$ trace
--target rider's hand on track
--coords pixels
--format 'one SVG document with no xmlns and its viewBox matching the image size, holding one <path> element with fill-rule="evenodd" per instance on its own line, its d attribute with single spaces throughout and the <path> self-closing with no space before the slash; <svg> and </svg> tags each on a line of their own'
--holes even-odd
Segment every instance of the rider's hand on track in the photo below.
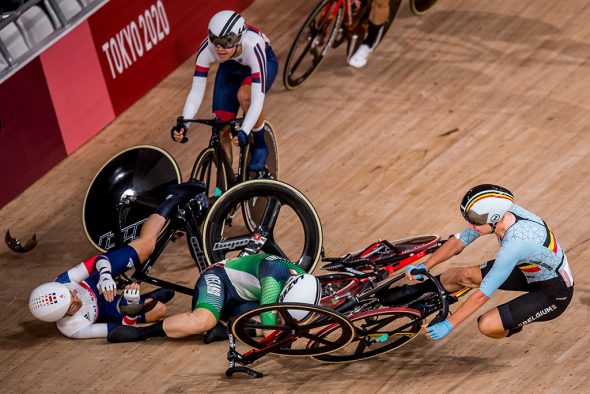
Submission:
<svg viewBox="0 0 590 394">
<path fill-rule="evenodd" d="M 407 279 L 411 281 L 415 279 L 419 280 L 423 280 L 424 279 L 424 275 L 420 274 L 416 275 L 412 275 L 411 272 L 415 269 L 425 269 L 427 272 L 428 270 L 424 265 L 424 264 L 417 265 L 419 266 L 409 265 L 407 266 L 405 272 Z"/>
<path fill-rule="evenodd" d="M 435 324 L 427 328 L 425 324 L 423 327 L 427 332 L 427 337 L 435 340 L 439 340 L 447 336 L 454 328 L 453 324 L 447 319 L 443 321 Z"/>
<path fill-rule="evenodd" d="M 108 274 L 101 274 L 97 286 L 99 293 L 102 294 L 107 302 L 112 302 L 116 294 L 116 284 L 111 275 L 107 273 Z"/>
<path fill-rule="evenodd" d="M 247 145 L 248 143 L 248 137 L 246 133 L 242 130 L 240 129 L 237 133 L 232 139 L 233 143 L 238 146 L 243 147 Z"/>
</svg>

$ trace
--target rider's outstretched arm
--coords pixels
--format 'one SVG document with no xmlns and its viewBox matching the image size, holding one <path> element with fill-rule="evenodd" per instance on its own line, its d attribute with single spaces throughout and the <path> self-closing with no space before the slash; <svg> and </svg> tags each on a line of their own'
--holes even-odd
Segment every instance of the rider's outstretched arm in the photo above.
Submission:
<svg viewBox="0 0 590 394">
<path fill-rule="evenodd" d="M 460 253 L 465 247 L 460 239 L 455 236 L 453 236 L 448 240 L 438 249 L 425 261 L 424 266 L 430 270 L 435 266 L 443 262 Z"/>
</svg>

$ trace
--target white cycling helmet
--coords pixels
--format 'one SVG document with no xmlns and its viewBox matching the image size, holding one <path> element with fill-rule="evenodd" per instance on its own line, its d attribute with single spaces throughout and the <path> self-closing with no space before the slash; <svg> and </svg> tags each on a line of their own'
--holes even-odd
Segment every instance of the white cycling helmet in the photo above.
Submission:
<svg viewBox="0 0 590 394">
<path fill-rule="evenodd" d="M 64 317 L 70 306 L 71 300 L 71 295 L 69 289 L 63 284 L 56 282 L 50 282 L 39 286 L 32 291 L 29 300 L 29 308 L 32 315 L 38 319 L 47 322 L 54 322 Z"/>
<path fill-rule="evenodd" d="M 500 186 L 489 184 L 483 184 L 470 189 L 464 196 L 460 206 L 461 213 L 466 220 L 470 223 L 477 226 L 487 224 L 491 224 L 494 229 L 496 224 L 510 208 L 513 204 L 514 200 L 514 195 L 508 190 Z"/>
<path fill-rule="evenodd" d="M 244 17 L 234 11 L 226 10 L 216 13 L 211 19 L 208 26 L 208 35 L 210 43 L 215 46 L 219 46 L 225 48 L 230 48 L 240 44 L 247 28 Z"/>
<path fill-rule="evenodd" d="M 286 281 L 280 294 L 278 302 L 281 303 L 303 303 L 307 304 L 318 305 L 321 297 L 321 286 L 319 281 L 315 276 L 308 274 L 299 274 L 291 277 Z M 293 318 L 299 321 L 303 321 L 311 315 L 311 312 L 300 310 L 289 310 L 289 312 Z"/>
</svg>

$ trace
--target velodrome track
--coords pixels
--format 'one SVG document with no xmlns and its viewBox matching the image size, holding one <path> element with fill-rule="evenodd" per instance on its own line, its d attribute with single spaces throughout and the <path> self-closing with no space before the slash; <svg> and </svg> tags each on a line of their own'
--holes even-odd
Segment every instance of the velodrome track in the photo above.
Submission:
<svg viewBox="0 0 590 394">
<path fill-rule="evenodd" d="M 193 127 L 189 144 L 170 143 L 168 129 L 180 112 L 192 80 L 192 57 L 104 130 L 0 211 L 1 227 L 24 239 L 36 231 L 40 243 L 32 253 L 19 255 L 0 247 L 1 392 L 364 392 L 587 392 L 590 378 L 589 348 L 590 248 L 589 194 L 590 164 L 590 4 L 582 0 L 555 1 L 541 0 L 508 1 L 441 0 L 429 14 L 415 18 L 404 3 L 392 29 L 365 69 L 359 71 L 345 66 L 343 46 L 332 52 L 311 80 L 295 92 L 286 92 L 278 78 L 265 104 L 265 112 L 279 133 L 282 178 L 302 191 L 314 204 L 322 220 L 326 253 L 333 256 L 362 248 L 378 238 L 393 239 L 425 233 L 448 235 L 464 228 L 457 206 L 465 190 L 478 183 L 493 182 L 513 190 L 519 204 L 544 217 L 567 252 L 576 283 L 574 299 L 565 314 L 555 321 L 527 326 L 522 333 L 504 340 L 492 340 L 478 334 L 475 315 L 438 343 L 421 336 L 398 351 L 369 360 L 344 365 L 321 363 L 311 359 L 269 356 L 254 365 L 267 376 L 257 381 L 244 377 L 224 378 L 226 343 L 204 345 L 198 337 L 181 340 L 154 339 L 144 343 L 110 345 L 104 340 L 75 341 L 63 337 L 53 325 L 33 320 L 26 307 L 30 290 L 95 253 L 83 233 L 81 215 L 84 194 L 97 169 L 116 152 L 136 144 L 149 143 L 163 147 L 175 157 L 186 175 L 196 154 L 209 141 L 206 128 Z M 280 59 L 284 60 L 295 33 L 315 1 L 258 0 L 243 13 L 248 21 L 268 34 Z M 158 265 L 172 279 L 192 286 L 197 274 L 184 242 L 171 245 Z M 491 237 L 480 240 L 451 262 L 458 265 L 477 264 L 493 257 L 498 243 Z M 169 307 L 172 313 L 188 310 L 190 298 L 178 294 Z M 490 307 L 506 301 L 511 295 L 500 290 L 489 303 Z M 203 106 L 210 109 L 211 82 Z M 195 40 L 200 40 L 204 32 L 195 32 Z"/>
</svg>

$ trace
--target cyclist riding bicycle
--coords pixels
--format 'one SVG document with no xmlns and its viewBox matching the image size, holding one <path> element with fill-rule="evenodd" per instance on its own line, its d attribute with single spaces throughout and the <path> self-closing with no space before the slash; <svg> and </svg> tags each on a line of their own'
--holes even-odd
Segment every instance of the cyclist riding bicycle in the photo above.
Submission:
<svg viewBox="0 0 590 394">
<path fill-rule="evenodd" d="M 174 315 L 152 325 L 144 327 L 120 326 L 110 332 L 108 338 L 109 342 L 128 342 L 144 340 L 153 337 L 161 337 L 178 338 L 207 332 L 204 338 L 205 343 L 227 338 L 227 329 L 221 322 L 257 306 L 281 302 L 297 302 L 318 305 L 321 294 L 321 287 L 318 280 L 313 275 L 305 274 L 304 270 L 291 262 L 276 256 L 264 254 L 256 254 L 222 261 L 213 265 L 203 272 L 196 282 L 192 304 L 192 311 Z M 262 324 L 273 325 L 278 317 L 271 312 L 261 313 Z M 295 319 L 302 320 L 306 317 L 293 315 Z M 292 314 L 301 313 L 295 310 Z"/>
<path fill-rule="evenodd" d="M 481 333 L 491 338 L 497 339 L 511 336 L 521 331 L 524 326 L 532 322 L 553 320 L 564 312 L 572 299 L 574 282 L 565 253 L 547 223 L 537 216 L 514 203 L 514 195 L 508 190 L 497 185 L 483 184 L 470 189 L 465 195 L 460 206 L 461 213 L 470 226 L 462 232 L 454 235 L 423 264 L 417 267 L 429 269 L 459 253 L 480 236 L 495 233 L 501 246 L 495 258 L 479 266 L 454 268 L 446 271 L 439 278 L 447 291 L 454 292 L 464 287 L 478 288 L 456 311 L 451 317 L 428 328 L 428 337 L 438 340 L 445 337 L 460 323 L 485 304 L 496 290 L 521 291 L 527 293 L 486 312 L 478 318 L 478 326 Z M 402 305 L 422 294 L 436 290 L 432 281 L 426 281 L 416 285 L 391 288 L 379 296 L 384 305 Z M 409 279 L 422 279 L 409 273 L 415 266 L 407 266 L 406 273 Z"/>
<path fill-rule="evenodd" d="M 212 17 L 208 26 L 208 37 L 204 39 L 198 50 L 192 86 L 183 109 L 183 117 L 187 119 L 193 118 L 199 110 L 204 94 L 210 65 L 215 62 L 220 62 L 215 79 L 213 98 L 213 111 L 216 117 L 223 121 L 235 119 L 240 107 L 245 115 L 241 128 L 233 139 L 234 145 L 245 146 L 248 142 L 248 136 L 252 131 L 253 137 L 252 157 L 249 166 L 249 171 L 264 171 L 268 152 L 264 137 L 265 129 L 263 106 L 266 93 L 270 90 L 278 71 L 278 62 L 267 37 L 255 27 L 246 24 L 244 18 L 235 11 L 220 11 Z M 176 142 L 186 142 L 185 135 L 189 126 L 185 124 L 181 127 L 175 126 L 171 129 L 172 139 Z M 224 146 L 230 158 L 231 148 L 229 142 L 229 135 L 226 131 L 223 136 Z"/>
<path fill-rule="evenodd" d="M 356 68 L 361 68 L 365 66 L 370 55 L 380 42 L 383 37 L 383 33 L 385 25 L 389 18 L 390 10 L 390 0 L 373 0 L 370 5 L 368 28 L 368 32 L 363 42 L 356 51 L 350 58 L 348 62 L 349 65 Z"/>
<path fill-rule="evenodd" d="M 90 258 L 58 276 L 54 281 L 39 286 L 32 291 L 29 301 L 29 309 L 35 318 L 48 322 L 56 322 L 59 330 L 67 337 L 78 339 L 106 337 L 117 325 L 132 325 L 138 322 L 152 322 L 163 318 L 166 313 L 165 303 L 173 298 L 174 292 L 167 289 L 158 289 L 142 296 L 139 293 L 139 284 L 135 283 L 127 286 L 122 296 L 117 294 L 115 278 L 122 273 L 144 262 L 154 250 L 158 235 L 166 223 L 169 216 L 177 207 L 205 190 L 204 186 L 196 182 L 189 182 L 171 187 L 167 198 L 148 219 L 142 226 L 140 237 L 126 246 Z M 153 300 L 157 302 L 146 314 L 142 306 L 133 304 L 146 304 Z"/>
</svg>

